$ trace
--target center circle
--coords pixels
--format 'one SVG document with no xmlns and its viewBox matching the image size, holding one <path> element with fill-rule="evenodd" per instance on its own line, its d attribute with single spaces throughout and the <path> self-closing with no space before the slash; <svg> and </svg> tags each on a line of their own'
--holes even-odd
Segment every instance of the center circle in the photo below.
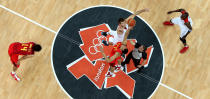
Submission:
<svg viewBox="0 0 210 99">
<path fill-rule="evenodd" d="M 126 18 L 132 14 L 130 11 L 118 7 L 110 6 L 94 6 L 80 11 L 75 14 L 68 19 L 64 23 L 61 27 L 54 40 L 52 50 L 52 65 L 56 79 L 66 93 L 70 96 L 76 99 L 125 99 L 129 98 L 116 86 L 109 88 L 97 88 L 91 80 L 86 76 L 82 76 L 77 79 L 72 72 L 68 71 L 68 65 L 78 63 L 78 59 L 82 57 L 87 56 L 86 55 L 80 46 L 84 44 L 85 40 L 80 37 L 80 31 L 86 30 L 89 28 L 102 24 L 108 24 L 111 30 L 116 30 L 118 24 L 117 22 L 119 18 Z M 163 51 L 159 40 L 156 34 L 149 25 L 143 19 L 139 17 L 135 17 L 136 22 L 136 26 L 134 28 L 130 33 L 128 39 L 135 39 L 142 44 L 146 45 L 148 47 L 152 45 L 154 49 L 150 57 L 148 67 L 144 69 L 139 73 L 134 72 L 126 75 L 130 77 L 135 80 L 135 87 L 133 93 L 133 99 L 145 99 L 151 97 L 159 85 L 162 77 L 164 66 L 164 60 Z M 101 73 L 104 69 L 104 67 L 100 69 Z M 93 60 L 91 64 L 96 64 Z M 85 65 L 83 68 L 87 68 Z"/>
</svg>

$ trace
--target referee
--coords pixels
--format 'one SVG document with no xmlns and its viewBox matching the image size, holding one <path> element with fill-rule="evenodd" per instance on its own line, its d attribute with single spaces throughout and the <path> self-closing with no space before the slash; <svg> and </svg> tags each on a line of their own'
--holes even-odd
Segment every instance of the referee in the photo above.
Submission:
<svg viewBox="0 0 210 99">
<path fill-rule="evenodd" d="M 145 46 L 138 43 L 134 43 L 134 42 L 130 40 L 130 43 L 136 47 L 132 50 L 121 64 L 123 66 L 125 66 L 125 64 L 129 64 L 130 60 L 132 59 L 134 63 L 135 67 L 139 69 L 138 72 L 142 70 L 143 69 L 146 62 L 147 57 L 147 53 L 145 52 L 147 48 Z M 141 57 L 142 59 L 143 57 L 143 61 L 141 65 L 140 63 Z"/>
</svg>

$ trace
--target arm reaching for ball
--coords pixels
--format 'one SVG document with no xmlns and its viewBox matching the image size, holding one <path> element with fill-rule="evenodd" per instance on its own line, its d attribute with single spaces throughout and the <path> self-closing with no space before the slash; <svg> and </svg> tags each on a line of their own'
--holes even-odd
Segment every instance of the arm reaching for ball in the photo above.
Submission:
<svg viewBox="0 0 210 99">
<path fill-rule="evenodd" d="M 145 12 L 149 12 L 149 9 L 147 8 L 144 9 L 136 11 L 133 15 L 129 16 L 126 20 L 127 23 L 130 18 L 134 18 L 135 16 L 140 14 L 141 13 Z"/>
</svg>

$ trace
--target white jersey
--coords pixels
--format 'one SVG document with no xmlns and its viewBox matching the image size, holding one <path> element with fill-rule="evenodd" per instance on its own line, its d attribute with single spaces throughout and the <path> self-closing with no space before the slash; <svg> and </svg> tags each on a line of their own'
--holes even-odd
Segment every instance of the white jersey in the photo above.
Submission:
<svg viewBox="0 0 210 99">
<path fill-rule="evenodd" d="M 128 26 L 126 23 L 126 30 L 125 28 L 123 34 L 118 34 L 117 31 L 112 31 L 112 30 L 108 33 L 114 37 L 110 37 L 109 39 L 109 42 L 112 42 L 114 46 L 117 42 L 122 42 L 124 38 L 126 32 L 128 28 Z"/>
<path fill-rule="evenodd" d="M 189 30 L 189 28 L 183 23 L 185 23 L 184 20 L 181 19 L 181 16 L 179 17 L 174 18 L 170 21 L 174 24 L 180 25 L 179 26 L 181 31 L 180 36 L 181 38 L 186 35 Z M 191 18 L 188 16 L 188 22 L 189 20 L 191 27 L 193 23 Z"/>
</svg>

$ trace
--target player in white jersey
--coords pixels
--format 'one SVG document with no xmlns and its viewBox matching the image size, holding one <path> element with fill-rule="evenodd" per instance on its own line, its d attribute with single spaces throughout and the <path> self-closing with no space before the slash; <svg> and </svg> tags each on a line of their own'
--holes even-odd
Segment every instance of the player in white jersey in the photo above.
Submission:
<svg viewBox="0 0 210 99">
<path fill-rule="evenodd" d="M 108 44 L 113 45 L 114 45 L 118 42 L 122 42 L 126 31 L 127 31 L 128 27 L 127 23 L 125 27 L 122 31 L 124 32 L 121 34 L 119 33 L 121 32 L 114 31 L 112 30 L 107 33 L 110 35 L 111 35 L 113 36 L 109 38 Z M 119 30 L 121 29 L 116 29 Z"/>
<path fill-rule="evenodd" d="M 127 18 L 128 19 L 120 18 L 118 20 L 118 26 L 116 30 L 117 31 L 112 31 L 112 30 L 108 32 L 102 32 L 100 33 L 104 36 L 110 35 L 113 36 L 109 38 L 109 41 L 104 41 L 103 39 L 102 43 L 107 46 L 110 45 L 114 45 L 118 42 L 122 42 L 126 31 L 127 31 L 128 27 L 128 23 L 127 25 L 129 19 L 132 18 L 133 18 L 137 15 L 143 12 L 147 12 L 150 10 L 146 9 L 141 9 L 143 10 L 140 10 L 136 12 L 132 15 Z"/>
<path fill-rule="evenodd" d="M 179 17 L 174 18 L 169 21 L 165 21 L 164 24 L 165 25 L 172 25 L 176 24 L 179 25 L 179 26 L 181 30 L 180 36 L 180 40 L 181 40 L 184 46 L 180 51 L 180 53 L 184 53 L 189 47 L 187 44 L 186 39 L 187 35 L 192 31 L 192 24 L 193 24 L 192 20 L 189 16 L 188 12 L 187 12 L 183 9 L 176 9 L 178 10 L 170 11 L 167 13 L 170 14 L 174 12 L 180 12 L 183 14 Z"/>
</svg>

